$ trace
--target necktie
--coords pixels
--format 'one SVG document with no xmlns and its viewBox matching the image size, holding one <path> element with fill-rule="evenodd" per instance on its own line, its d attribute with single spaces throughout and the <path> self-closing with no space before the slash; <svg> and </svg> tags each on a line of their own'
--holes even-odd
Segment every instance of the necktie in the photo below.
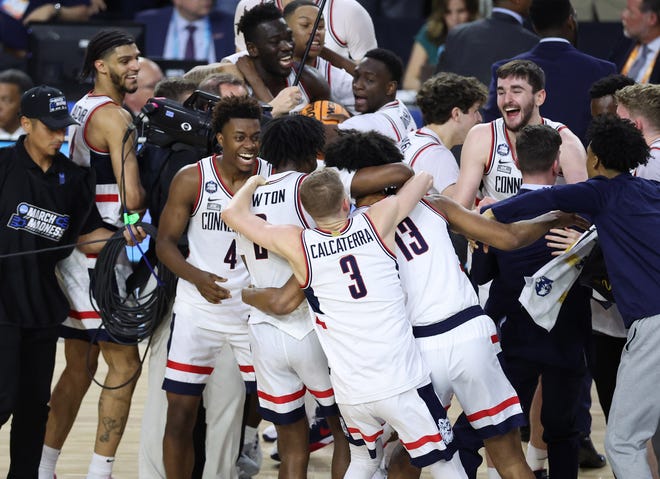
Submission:
<svg viewBox="0 0 660 479">
<path fill-rule="evenodd" d="M 188 59 L 193 60 L 195 59 L 195 49 L 194 34 L 197 27 L 192 24 L 188 24 L 185 28 L 188 32 L 188 36 L 185 49 L 184 59 Z"/>
<path fill-rule="evenodd" d="M 642 46 L 641 51 L 633 63 L 627 75 L 629 77 L 636 80 L 641 70 L 645 64 L 650 50 L 646 44 Z"/>
</svg>

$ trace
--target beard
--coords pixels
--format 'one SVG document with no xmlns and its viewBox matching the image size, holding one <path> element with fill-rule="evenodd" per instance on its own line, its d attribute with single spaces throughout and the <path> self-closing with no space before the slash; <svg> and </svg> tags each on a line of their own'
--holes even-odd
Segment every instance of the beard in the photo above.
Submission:
<svg viewBox="0 0 660 479">
<path fill-rule="evenodd" d="M 520 111 L 521 118 L 518 124 L 510 125 L 507 121 L 506 113 L 503 115 L 504 121 L 506 128 L 512 132 L 516 133 L 529 124 L 529 120 L 530 121 L 534 111 L 533 107 L 526 109 L 521 106 Z"/>
<path fill-rule="evenodd" d="M 124 82 L 122 82 L 122 77 L 114 72 L 115 71 L 110 71 L 110 78 L 112 83 L 120 93 L 124 94 L 129 93 L 134 93 L 138 89 L 136 81 L 135 87 L 127 88 Z"/>
</svg>

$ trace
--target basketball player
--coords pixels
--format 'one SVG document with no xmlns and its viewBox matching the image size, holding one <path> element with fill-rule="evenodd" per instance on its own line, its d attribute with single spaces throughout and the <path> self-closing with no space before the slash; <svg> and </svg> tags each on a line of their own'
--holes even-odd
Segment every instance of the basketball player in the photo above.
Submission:
<svg viewBox="0 0 660 479">
<path fill-rule="evenodd" d="M 475 124 L 482 122 L 479 110 L 487 99 L 487 88 L 474 77 L 465 77 L 452 73 L 442 72 L 425 81 L 417 94 L 417 103 L 423 115 L 425 125 L 410 136 L 410 146 L 405 153 L 405 161 L 416 171 L 427 171 L 433 175 L 433 186 L 429 193 L 436 193 L 452 196 L 459 173 L 458 163 L 450 150 L 455 146 L 462 145 L 468 132 Z"/>
<path fill-rule="evenodd" d="M 249 275 L 237 252 L 235 233 L 219 218 L 222 209 L 250 175 L 257 173 L 270 174 L 270 166 L 258 157 L 261 109 L 255 99 L 240 96 L 223 98 L 214 107 L 212 125 L 219 143 L 223 148 L 223 156 L 212 155 L 180 170 L 172 182 L 168 199 L 160 219 L 157 253 L 160 260 L 179 277 L 173 311 L 173 325 L 163 388 L 167 391 L 168 403 L 167 420 L 163 442 L 163 455 L 167 477 L 190 477 L 193 465 L 192 432 L 202 392 L 212 373 L 217 354 L 226 346 L 232 348 L 249 393 L 256 388 L 247 332 L 248 307 L 240 301 L 240 290 L 249 284 Z M 187 226 L 190 254 L 186 260 L 176 244 Z"/>
<path fill-rule="evenodd" d="M 128 419 L 131 401 L 140 368 L 137 346 L 118 343 L 101 330 L 101 318 L 91 303 L 89 270 L 95 266 L 96 255 L 75 250 L 70 256 L 59 263 L 58 268 L 62 287 L 70 302 L 70 310 L 60 334 L 65 340 L 66 366 L 51 395 L 50 410 L 40 468 L 42 477 L 53 478 L 57 459 L 76 417 L 81 403 L 91 383 L 88 370 L 88 354 L 91 370 L 95 371 L 100 351 L 108 366 L 105 384 L 112 387 L 126 384 L 118 389 L 103 389 L 100 396 L 96 437 L 87 477 L 91 479 L 110 477 L 116 453 Z M 86 50 L 82 71 L 82 77 L 93 76 L 94 88 L 73 106 L 72 115 L 80 124 L 73 129 L 70 154 L 72 160 L 79 165 L 92 168 L 96 174 L 96 204 L 104 222 L 114 228 L 124 226 L 123 208 L 133 212 L 142 212 L 145 204 L 145 193 L 140 181 L 132 134 L 125 136 L 132 119 L 130 113 L 121 106 L 126 94 L 137 90 L 137 77 L 139 70 L 139 51 L 132 37 L 119 30 L 102 30 L 90 40 Z M 132 272 L 125 254 L 117 265 L 118 276 L 125 278 Z M 90 341 L 96 342 L 89 353 Z"/>
<path fill-rule="evenodd" d="M 403 65 L 400 58 L 392 51 L 380 48 L 369 50 L 355 69 L 353 83 L 354 107 L 357 112 L 361 113 L 342 122 L 336 128 L 343 130 L 376 131 L 394 140 L 399 148 L 403 153 L 408 148 L 410 141 L 408 136 L 418 128 L 405 104 L 396 99 L 396 93 L 401 83 L 403 72 Z"/>
<path fill-rule="evenodd" d="M 507 198 L 517 193 L 523 179 L 516 163 L 515 139 L 518 132 L 526 125 L 547 124 L 558 130 L 562 139 L 562 148 L 560 156 L 560 164 L 564 179 L 568 184 L 586 180 L 586 153 L 579 139 L 564 125 L 541 117 L 539 109 L 545 100 L 545 75 L 542 69 L 529 60 L 514 60 L 501 66 L 497 71 L 497 105 L 503 117 L 490 123 L 477 125 L 471 129 L 465 140 L 461 156 L 460 171 L 453 198 L 465 207 L 472 207 L 481 182 L 480 197 L 498 200 Z"/>
<path fill-rule="evenodd" d="M 418 345 L 431 372 L 432 384 L 446 408 L 455 393 L 470 423 L 484 443 L 502 478 L 534 478 L 533 473 L 526 463 L 520 444 L 518 428 L 526 422 L 516 393 L 503 372 L 497 357 L 500 351 L 495 325 L 479 305 L 478 299 L 454 252 L 447 228 L 504 249 L 520 248 L 540 237 L 558 219 L 541 217 L 529 222 L 506 225 L 491 221 L 469 212 L 444 196 L 431 196 L 423 199 L 397 227 L 395 239 L 399 270 L 406 299 L 406 308 Z M 356 161 L 339 145 L 328 147 L 326 162 L 340 168 L 357 168 L 401 159 L 391 141 L 379 135 L 371 134 L 372 139 L 356 133 L 351 138 L 350 149 L 358 143 L 361 154 Z M 419 477 L 419 470 L 400 471 L 406 464 L 392 459 L 388 477 Z M 366 208 L 383 194 L 357 199 L 357 205 Z M 434 278 L 433 288 L 443 292 L 443 298 L 428 294 L 428 278 Z"/>
<path fill-rule="evenodd" d="M 431 186 L 429 174 L 421 173 L 412 178 L 397 194 L 377 203 L 370 212 L 348 219 L 350 206 L 337 173 L 330 168 L 311 173 L 302 183 L 300 193 L 303 205 L 318 225 L 312 230 L 290 225 L 272 225 L 251 213 L 249 207 L 254 191 L 266 180 L 252 177 L 223 212 L 223 220 L 246 237 L 288 260 L 299 283 L 304 285 L 319 338 L 328 358 L 335 395 L 351 438 L 351 462 L 345 477 L 370 479 L 379 464 L 382 454 L 383 421 L 389 422 L 396 430 L 418 467 L 428 466 L 434 477 L 466 478 L 462 468 L 449 449 L 452 437 L 451 427 L 429 381 L 428 370 L 422 361 L 405 314 L 403 296 L 392 251 L 394 244 L 394 228 Z"/>
<path fill-rule="evenodd" d="M 301 479 L 307 477 L 307 466 L 309 458 L 308 425 L 304 402 L 305 391 L 309 391 L 315 398 L 333 433 L 334 442 L 332 478 L 339 479 L 343 477 L 350 461 L 348 443 L 340 425 L 326 359 L 313 327 L 306 302 L 301 303 L 287 315 L 267 314 L 256 308 L 251 309 L 248 327 L 257 381 L 261 417 L 275 424 L 278 440 L 278 450 L 281 461 L 278 474 L 280 478 Z M 317 168 L 316 155 L 323 147 L 325 140 L 322 123 L 299 114 L 275 119 L 269 123 L 262 137 L 262 153 L 277 172 L 268 178 L 268 183 L 256 193 L 252 200 L 252 213 L 265 217 L 275 224 L 295 224 L 307 228 L 312 220 L 301 207 L 299 200 L 299 186 L 306 174 Z M 237 247 L 242 251 L 255 288 L 280 287 L 288 281 L 292 274 L 291 268 L 285 260 L 239 235 Z"/>
</svg>

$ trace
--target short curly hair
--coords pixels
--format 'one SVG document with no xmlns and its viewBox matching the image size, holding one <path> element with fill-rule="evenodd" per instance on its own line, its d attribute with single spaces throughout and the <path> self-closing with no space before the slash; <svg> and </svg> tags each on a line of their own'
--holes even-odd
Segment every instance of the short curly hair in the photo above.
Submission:
<svg viewBox="0 0 660 479">
<path fill-rule="evenodd" d="M 220 133 L 225 125 L 228 121 L 235 118 L 246 119 L 255 119 L 260 120 L 262 115 L 262 110 L 257 100 L 251 97 L 237 96 L 228 96 L 230 97 L 221 98 L 213 108 L 212 119 L 212 127 L 214 134 Z"/>
<path fill-rule="evenodd" d="M 288 115 L 271 120 L 266 126 L 261 136 L 261 151 L 260 156 L 270 163 L 277 169 L 285 163 L 291 162 L 301 168 L 311 164 L 315 166 L 315 161 L 319 152 L 322 152 L 325 142 L 325 130 L 321 122 L 313 118 L 302 115 Z"/>
<path fill-rule="evenodd" d="M 253 42 L 256 30 L 260 24 L 283 18 L 282 12 L 276 7 L 274 3 L 268 2 L 266 3 L 260 4 L 246 11 L 240 19 L 236 26 L 238 33 L 243 33 L 246 42 Z"/>
<path fill-rule="evenodd" d="M 403 159 L 403 155 L 392 139 L 374 131 L 363 132 L 355 130 L 340 130 L 338 139 L 328 145 L 325 154 L 325 165 L 353 171 L 366 167 L 401 162 Z"/>
<path fill-rule="evenodd" d="M 390 79 L 400 85 L 402 80 L 403 72 L 403 64 L 401 59 L 397 54 L 390 50 L 382 48 L 376 48 L 366 52 L 363 58 L 371 58 L 379 61 L 385 65 L 390 75 Z"/>
<path fill-rule="evenodd" d="M 421 111 L 425 124 L 445 124 L 451 117 L 451 113 L 454 107 L 458 107 L 463 113 L 467 113 L 470 108 L 476 103 L 480 105 L 485 104 L 488 94 L 487 87 L 474 77 L 468 77 L 446 72 L 442 72 L 426 80 L 418 92 L 416 99 L 417 105 Z"/>
<path fill-rule="evenodd" d="M 627 86 L 636 84 L 634 80 L 622 74 L 611 74 L 598 80 L 591 85 L 589 93 L 591 99 L 598 99 L 609 95 L 613 95 L 618 90 Z"/>
<path fill-rule="evenodd" d="M 593 119 L 588 132 L 591 150 L 606 168 L 624 173 L 647 163 L 649 155 L 649 148 L 640 130 L 630 121 L 611 114 L 598 115 Z"/>
</svg>

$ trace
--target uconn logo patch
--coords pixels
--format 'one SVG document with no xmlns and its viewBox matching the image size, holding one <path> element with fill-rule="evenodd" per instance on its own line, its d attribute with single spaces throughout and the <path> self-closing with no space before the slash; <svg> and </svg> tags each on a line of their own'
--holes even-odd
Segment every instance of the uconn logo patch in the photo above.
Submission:
<svg viewBox="0 0 660 479">
<path fill-rule="evenodd" d="M 551 292 L 552 288 L 553 280 L 551 280 L 545 276 L 543 276 L 536 280 L 535 287 L 536 294 L 539 296 L 547 296 Z"/>
<path fill-rule="evenodd" d="M 68 215 L 63 215 L 23 202 L 17 206 L 16 213 L 12 214 L 7 225 L 9 227 L 16 230 L 21 230 L 55 241 L 59 241 L 66 231 L 69 225 L 70 219 Z"/>
<path fill-rule="evenodd" d="M 502 156 L 506 156 L 509 154 L 510 150 L 507 144 L 498 144 L 496 150 L 498 155 Z"/>
<path fill-rule="evenodd" d="M 218 191 L 218 184 L 214 181 L 209 181 L 205 183 L 205 191 L 210 194 L 212 194 Z"/>
</svg>

